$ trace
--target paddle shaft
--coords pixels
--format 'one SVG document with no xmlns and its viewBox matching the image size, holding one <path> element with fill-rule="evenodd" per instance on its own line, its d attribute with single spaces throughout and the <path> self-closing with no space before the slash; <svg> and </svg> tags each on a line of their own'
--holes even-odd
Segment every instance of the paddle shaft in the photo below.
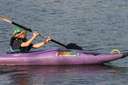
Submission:
<svg viewBox="0 0 128 85">
<path fill-rule="evenodd" d="M 65 45 L 53 39 L 50 40 L 55 43 L 64 47 L 68 49 L 69 48 Z"/>
<path fill-rule="evenodd" d="M 13 24 L 22 28 L 25 30 L 30 31 L 28 32 L 32 32 L 32 30 L 31 29 L 19 24 L 13 21 L 12 20 L 12 24 Z"/>
</svg>

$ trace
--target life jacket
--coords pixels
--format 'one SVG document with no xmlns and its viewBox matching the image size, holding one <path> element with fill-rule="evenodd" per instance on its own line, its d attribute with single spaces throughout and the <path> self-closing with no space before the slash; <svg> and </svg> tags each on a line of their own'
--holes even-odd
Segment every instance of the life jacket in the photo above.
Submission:
<svg viewBox="0 0 128 85">
<path fill-rule="evenodd" d="M 28 52 L 32 47 L 32 43 L 30 46 L 26 47 L 21 47 L 21 45 L 22 43 L 27 41 L 27 39 L 26 38 L 20 39 L 22 38 L 11 37 L 10 42 L 11 51 L 16 52 Z"/>
</svg>

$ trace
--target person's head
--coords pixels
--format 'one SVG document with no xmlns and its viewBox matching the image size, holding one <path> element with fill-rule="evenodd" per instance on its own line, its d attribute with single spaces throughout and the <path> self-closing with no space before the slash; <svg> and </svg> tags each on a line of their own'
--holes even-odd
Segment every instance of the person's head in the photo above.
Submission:
<svg viewBox="0 0 128 85">
<path fill-rule="evenodd" d="M 26 36 L 26 31 L 22 31 L 17 33 L 14 35 L 16 38 L 25 38 Z"/>
<path fill-rule="evenodd" d="M 13 33 L 13 36 L 17 38 L 25 38 L 26 36 L 26 31 L 21 29 L 15 29 Z"/>
</svg>

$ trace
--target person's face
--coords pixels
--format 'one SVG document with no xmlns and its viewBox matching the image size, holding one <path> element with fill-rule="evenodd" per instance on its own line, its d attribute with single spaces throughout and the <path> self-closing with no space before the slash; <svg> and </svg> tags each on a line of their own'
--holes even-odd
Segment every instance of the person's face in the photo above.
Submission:
<svg viewBox="0 0 128 85">
<path fill-rule="evenodd" d="M 26 37 L 26 33 L 24 32 L 20 32 L 20 33 L 15 35 L 15 37 L 20 38 L 25 38 Z"/>
</svg>

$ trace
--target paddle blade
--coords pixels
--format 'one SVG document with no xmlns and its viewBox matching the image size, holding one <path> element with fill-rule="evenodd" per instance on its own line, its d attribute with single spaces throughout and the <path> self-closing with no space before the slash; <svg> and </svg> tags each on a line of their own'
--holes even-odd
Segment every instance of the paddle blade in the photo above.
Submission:
<svg viewBox="0 0 128 85">
<path fill-rule="evenodd" d="M 11 22 L 10 17 L 6 16 L 0 16 L 0 20 L 10 23 L 12 23 L 12 20 Z"/>
<path fill-rule="evenodd" d="M 73 43 L 69 43 L 66 47 L 69 49 L 74 49 L 79 50 L 83 50 L 83 48 L 82 47 L 77 45 L 78 44 Z"/>
<path fill-rule="evenodd" d="M 0 19 L 10 19 L 8 20 L 12 19 L 8 16 L 0 16 Z"/>
</svg>

